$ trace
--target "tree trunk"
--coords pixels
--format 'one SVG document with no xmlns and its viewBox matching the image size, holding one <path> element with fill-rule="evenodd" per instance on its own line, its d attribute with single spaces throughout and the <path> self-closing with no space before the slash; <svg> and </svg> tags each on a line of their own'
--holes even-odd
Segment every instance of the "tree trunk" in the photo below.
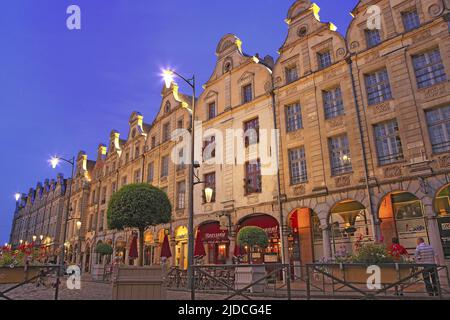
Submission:
<svg viewBox="0 0 450 320">
<path fill-rule="evenodd" d="M 144 235 L 145 229 L 139 229 L 139 248 L 138 252 L 139 252 L 138 262 L 138 266 L 142 267 L 143 266 L 144 258 Z"/>
</svg>

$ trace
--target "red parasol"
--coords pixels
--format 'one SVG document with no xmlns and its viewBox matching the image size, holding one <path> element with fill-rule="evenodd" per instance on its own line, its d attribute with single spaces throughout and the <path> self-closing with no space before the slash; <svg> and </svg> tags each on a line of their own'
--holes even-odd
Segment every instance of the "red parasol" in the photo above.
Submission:
<svg viewBox="0 0 450 320">
<path fill-rule="evenodd" d="M 202 236 L 200 230 L 197 232 L 196 241 L 195 239 L 194 257 L 198 258 L 207 256 L 206 255 L 206 253 L 202 238 Z"/>
<path fill-rule="evenodd" d="M 169 240 L 167 235 L 165 235 L 162 245 L 161 252 L 161 258 L 168 258 L 172 257 L 171 251 L 170 248 Z"/>
<path fill-rule="evenodd" d="M 133 238 L 130 247 L 129 254 L 129 258 L 133 259 L 137 259 L 138 257 L 138 242 L 137 235 L 133 235 Z"/>
<path fill-rule="evenodd" d="M 236 244 L 234 250 L 234 257 L 241 257 L 245 255 L 241 248 L 238 244 Z"/>
</svg>

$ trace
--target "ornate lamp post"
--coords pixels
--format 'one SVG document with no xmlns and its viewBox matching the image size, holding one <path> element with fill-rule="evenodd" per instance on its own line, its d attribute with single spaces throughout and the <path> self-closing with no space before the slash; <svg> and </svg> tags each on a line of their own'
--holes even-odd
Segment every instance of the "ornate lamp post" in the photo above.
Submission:
<svg viewBox="0 0 450 320">
<path fill-rule="evenodd" d="M 65 257 L 65 243 L 67 235 L 67 224 L 69 216 L 70 210 L 70 203 L 72 190 L 72 186 L 68 184 L 69 191 L 66 210 L 64 215 L 63 222 L 63 238 L 60 245 L 60 257 L 59 266 L 57 274 L 56 288 L 55 293 L 55 300 L 58 300 L 59 292 L 60 278 L 62 275 Z M 65 162 L 71 165 L 71 172 L 70 181 L 71 183 L 74 175 L 75 165 L 75 156 L 70 160 L 54 156 L 49 161 L 54 170 L 59 165 L 61 161 Z"/>
</svg>

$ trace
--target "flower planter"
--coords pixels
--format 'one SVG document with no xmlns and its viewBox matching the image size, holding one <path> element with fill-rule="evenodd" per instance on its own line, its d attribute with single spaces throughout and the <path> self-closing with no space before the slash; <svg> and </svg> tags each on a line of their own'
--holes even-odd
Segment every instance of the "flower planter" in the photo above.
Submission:
<svg viewBox="0 0 450 320">
<path fill-rule="evenodd" d="M 250 266 L 240 266 L 236 268 L 235 273 L 235 288 L 238 290 L 242 289 L 253 283 L 266 276 L 266 268 L 263 266 L 254 266 L 248 265 Z M 253 293 L 263 293 L 265 290 L 267 280 L 262 280 L 262 281 L 252 286 L 248 290 Z"/>
<path fill-rule="evenodd" d="M 335 264 L 329 265 L 320 266 L 326 268 L 326 272 L 329 273 L 338 279 L 349 283 L 360 284 L 366 284 L 368 279 L 373 274 L 368 272 L 368 268 L 372 265 L 358 264 Z M 381 285 L 388 285 L 393 284 L 411 275 L 411 267 L 404 264 L 399 265 L 393 264 L 381 264 L 377 265 L 381 270 Z"/>
<path fill-rule="evenodd" d="M 0 284 L 16 284 L 24 282 L 35 277 L 39 275 L 39 274 L 42 269 L 42 267 L 33 266 L 29 266 L 26 271 L 24 267 L 16 267 L 12 268 L 8 267 L 0 267 Z"/>
</svg>

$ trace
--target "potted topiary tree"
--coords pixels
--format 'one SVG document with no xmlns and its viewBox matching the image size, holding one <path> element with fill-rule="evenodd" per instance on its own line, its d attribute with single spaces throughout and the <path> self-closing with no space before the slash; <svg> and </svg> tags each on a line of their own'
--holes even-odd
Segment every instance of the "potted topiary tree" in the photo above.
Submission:
<svg viewBox="0 0 450 320">
<path fill-rule="evenodd" d="M 168 223 L 171 221 L 172 206 L 165 192 L 160 189 L 147 184 L 132 184 L 124 187 L 114 194 L 110 200 L 107 212 L 108 224 L 110 229 L 122 230 L 126 228 L 130 228 L 139 230 L 138 267 L 125 266 L 121 266 L 115 271 L 113 289 L 113 297 L 116 299 L 131 299 L 135 300 L 148 299 L 163 299 L 165 294 L 162 284 L 162 269 L 157 267 L 143 267 L 144 237 L 144 232 L 148 227 Z"/>
<path fill-rule="evenodd" d="M 266 268 L 263 266 L 253 266 L 253 253 L 258 249 L 263 249 L 267 248 L 269 243 L 268 236 L 264 229 L 257 227 L 249 226 L 251 227 L 245 227 L 240 230 L 237 237 L 237 244 L 241 247 L 246 247 L 247 250 L 249 266 L 240 266 L 236 268 L 235 285 L 237 289 L 242 289 L 255 282 L 265 277 L 266 273 Z M 262 281 L 248 289 L 252 292 L 264 292 L 266 285 L 266 281 Z"/>
<path fill-rule="evenodd" d="M 112 255 L 113 254 L 113 250 L 112 246 L 106 243 L 101 242 L 99 243 L 98 243 L 95 249 L 95 253 L 99 255 L 100 260 L 99 258 L 98 264 L 93 265 L 91 272 L 92 278 L 95 280 L 103 280 L 104 274 L 105 273 L 104 258 Z"/>
</svg>

